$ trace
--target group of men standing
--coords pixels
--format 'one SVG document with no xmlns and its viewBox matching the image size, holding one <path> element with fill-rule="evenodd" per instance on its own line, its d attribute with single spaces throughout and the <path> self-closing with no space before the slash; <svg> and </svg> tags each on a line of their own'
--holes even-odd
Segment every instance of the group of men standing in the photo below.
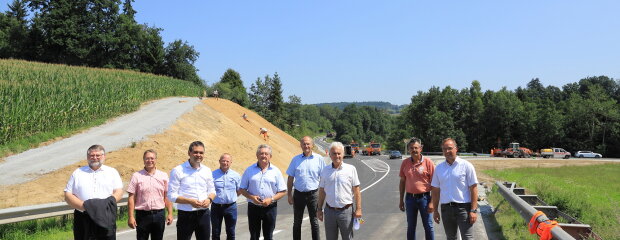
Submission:
<svg viewBox="0 0 620 240">
<path fill-rule="evenodd" d="M 437 224 L 443 217 L 443 226 L 448 240 L 457 240 L 457 228 L 463 240 L 473 240 L 473 225 L 477 219 L 478 207 L 477 203 L 478 193 L 477 187 L 478 183 L 474 167 L 471 163 L 458 157 L 457 153 L 458 149 L 456 141 L 451 138 L 444 139 L 441 146 L 445 161 L 436 166 L 430 158 L 422 156 L 423 142 L 418 138 L 411 138 L 407 145 L 411 157 L 403 160 L 400 168 L 399 199 L 399 207 L 401 211 L 406 211 L 407 221 L 407 239 L 416 239 L 415 232 L 419 212 L 427 240 L 434 240 L 433 219 Z M 441 216 L 439 212 L 439 206 L 441 206 Z"/>
<path fill-rule="evenodd" d="M 294 156 L 286 172 L 288 176 L 286 185 L 280 169 L 270 163 L 273 149 L 267 144 L 259 145 L 256 152 L 257 162 L 249 166 L 242 175 L 231 169 L 232 156 L 226 152 L 219 157 L 219 168 L 213 171 L 203 164 L 205 145 L 199 141 L 191 142 L 188 151 L 188 160 L 177 166 L 170 172 L 170 176 L 156 168 L 157 154 L 154 150 L 146 150 L 143 155 L 144 169 L 133 174 L 127 188 L 129 213 L 128 226 L 136 229 L 137 239 L 162 239 L 165 227 L 173 222 L 173 202 L 178 210 L 177 239 L 190 239 L 194 233 L 197 239 L 219 239 L 223 222 L 228 239 L 234 239 L 237 216 L 237 197 L 243 194 L 248 203 L 247 213 L 250 239 L 259 239 L 262 230 L 263 239 L 272 239 L 277 217 L 277 202 L 285 196 L 294 210 L 293 239 L 301 239 L 301 228 L 304 212 L 308 210 L 313 240 L 320 240 L 319 220 L 324 222 L 326 239 L 353 239 L 353 221 L 362 216 L 360 183 L 355 166 L 343 162 L 344 148 L 343 143 L 335 142 L 329 146 L 330 165 L 326 163 L 323 157 L 313 152 L 313 139 L 307 136 L 300 139 L 301 154 Z M 457 147 L 455 139 L 447 138 L 442 143 L 442 150 L 446 160 L 435 167 L 431 159 L 422 155 L 422 140 L 412 137 L 407 146 L 411 157 L 403 160 L 400 168 L 399 209 L 406 212 L 407 222 L 407 239 L 414 239 L 418 212 L 421 217 L 426 239 L 434 239 L 433 220 L 439 224 L 442 217 L 447 239 L 456 239 L 458 227 L 463 239 L 473 239 L 473 225 L 477 218 L 477 179 L 473 165 L 457 156 Z M 88 165 L 75 170 L 71 176 L 64 191 L 66 201 L 74 210 L 74 239 L 116 239 L 116 203 L 122 198 L 123 186 L 119 173 L 114 169 L 105 165 L 105 149 L 99 145 L 93 145 L 87 151 Z"/>
<path fill-rule="evenodd" d="M 128 186 L 128 226 L 136 229 L 137 239 L 163 239 L 165 225 L 173 222 L 173 202 L 178 210 L 177 239 L 190 239 L 195 233 L 196 239 L 219 239 L 223 222 L 228 239 L 234 239 L 237 216 L 237 196 L 244 195 L 248 202 L 248 223 L 251 239 L 259 239 L 262 231 L 263 239 L 272 239 L 276 223 L 278 200 L 286 196 L 294 209 L 294 239 L 301 239 L 301 223 L 307 207 L 311 221 L 313 239 L 320 239 L 318 220 L 325 221 L 325 230 L 328 239 L 338 239 L 338 232 L 345 240 L 353 237 L 352 229 L 353 217 L 361 217 L 361 197 L 356 169 L 351 165 L 343 163 L 344 147 L 341 143 L 333 143 L 330 147 L 331 166 L 327 166 L 322 156 L 312 153 L 313 139 L 306 136 L 300 140 L 301 154 L 294 157 L 287 171 L 289 176 L 286 184 L 279 168 L 271 164 L 272 148 L 266 144 L 259 145 L 256 152 L 257 162 L 251 165 L 240 175 L 230 168 L 233 157 L 227 153 L 220 155 L 218 170 L 212 171 L 202 163 L 205 152 L 205 145 L 199 141 L 191 142 L 188 151 L 188 160 L 177 166 L 170 172 L 170 176 L 156 168 L 157 154 L 154 150 L 146 150 L 143 155 L 144 169 L 133 174 Z M 74 239 L 116 239 L 116 203 L 122 198 L 123 186 L 118 170 L 104 165 L 105 151 L 102 145 L 93 145 L 87 151 L 88 165 L 75 170 L 71 176 L 64 191 L 66 201 L 74 210 Z M 325 214 L 322 207 L 325 202 Z"/>
</svg>

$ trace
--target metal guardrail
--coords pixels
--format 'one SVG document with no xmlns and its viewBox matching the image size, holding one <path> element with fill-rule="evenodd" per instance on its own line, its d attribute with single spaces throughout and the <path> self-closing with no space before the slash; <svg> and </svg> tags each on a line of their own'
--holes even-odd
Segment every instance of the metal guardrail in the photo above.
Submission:
<svg viewBox="0 0 620 240">
<path fill-rule="evenodd" d="M 561 217 L 571 223 L 559 223 L 559 227 L 552 228 L 551 231 L 554 239 L 563 240 L 586 239 L 594 238 L 595 239 L 601 239 L 600 237 L 591 231 L 590 225 L 584 224 L 560 211 L 558 211 L 556 206 L 549 206 L 535 195 L 525 195 L 525 189 L 516 187 L 516 183 L 503 183 L 497 180 L 496 185 L 498 186 L 499 192 L 509 203 L 523 218 L 527 223 L 538 210 L 546 213 L 536 218 L 538 222 L 548 221 L 550 217 L 554 218 Z"/>
<path fill-rule="evenodd" d="M 74 213 L 74 209 L 70 207 L 64 202 L 60 202 L 56 203 L 52 203 L 28 206 L 10 208 L 4 209 L 0 209 L 0 225 L 4 224 L 13 223 L 44 218 L 54 217 L 61 216 Z M 117 204 L 118 207 L 125 206 L 127 205 L 127 196 L 124 196 Z"/>
</svg>

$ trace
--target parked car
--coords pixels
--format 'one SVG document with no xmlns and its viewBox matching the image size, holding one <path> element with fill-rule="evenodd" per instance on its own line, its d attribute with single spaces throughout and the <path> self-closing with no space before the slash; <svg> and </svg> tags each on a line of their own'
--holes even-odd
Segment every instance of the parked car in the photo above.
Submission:
<svg viewBox="0 0 620 240">
<path fill-rule="evenodd" d="M 574 156 L 580 158 L 588 157 L 593 158 L 601 158 L 602 156 L 602 154 L 591 152 L 593 151 L 577 151 Z"/>
<path fill-rule="evenodd" d="M 392 159 L 402 159 L 402 155 L 399 151 L 393 150 L 395 151 L 390 151 L 389 158 Z"/>
</svg>

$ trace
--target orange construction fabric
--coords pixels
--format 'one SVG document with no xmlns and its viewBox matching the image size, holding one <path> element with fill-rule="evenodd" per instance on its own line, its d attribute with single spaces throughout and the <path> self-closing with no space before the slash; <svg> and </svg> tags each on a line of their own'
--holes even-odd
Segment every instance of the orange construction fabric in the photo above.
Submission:
<svg viewBox="0 0 620 240">
<path fill-rule="evenodd" d="M 529 228 L 530 234 L 534 234 L 538 231 L 536 231 L 539 224 L 539 223 L 537 220 L 538 217 L 542 215 L 546 215 L 541 211 L 537 211 L 532 217 L 530 220 L 529 224 Z"/>
</svg>

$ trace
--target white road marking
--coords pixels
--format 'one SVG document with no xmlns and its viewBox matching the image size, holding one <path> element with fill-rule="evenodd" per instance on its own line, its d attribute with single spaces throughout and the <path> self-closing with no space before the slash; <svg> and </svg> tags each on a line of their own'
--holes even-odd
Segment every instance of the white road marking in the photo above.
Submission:
<svg viewBox="0 0 620 240">
<path fill-rule="evenodd" d="M 376 159 L 372 159 L 368 160 L 361 160 L 361 162 L 375 172 L 385 172 L 385 174 L 379 179 L 365 188 L 360 191 L 363 192 L 376 184 L 386 177 L 390 171 L 390 166 L 386 163 L 383 161 Z"/>
<path fill-rule="evenodd" d="M 272 235 L 275 235 L 283 231 L 281 230 L 275 230 Z M 261 236 L 259 239 L 262 240 L 265 238 Z"/>
</svg>

